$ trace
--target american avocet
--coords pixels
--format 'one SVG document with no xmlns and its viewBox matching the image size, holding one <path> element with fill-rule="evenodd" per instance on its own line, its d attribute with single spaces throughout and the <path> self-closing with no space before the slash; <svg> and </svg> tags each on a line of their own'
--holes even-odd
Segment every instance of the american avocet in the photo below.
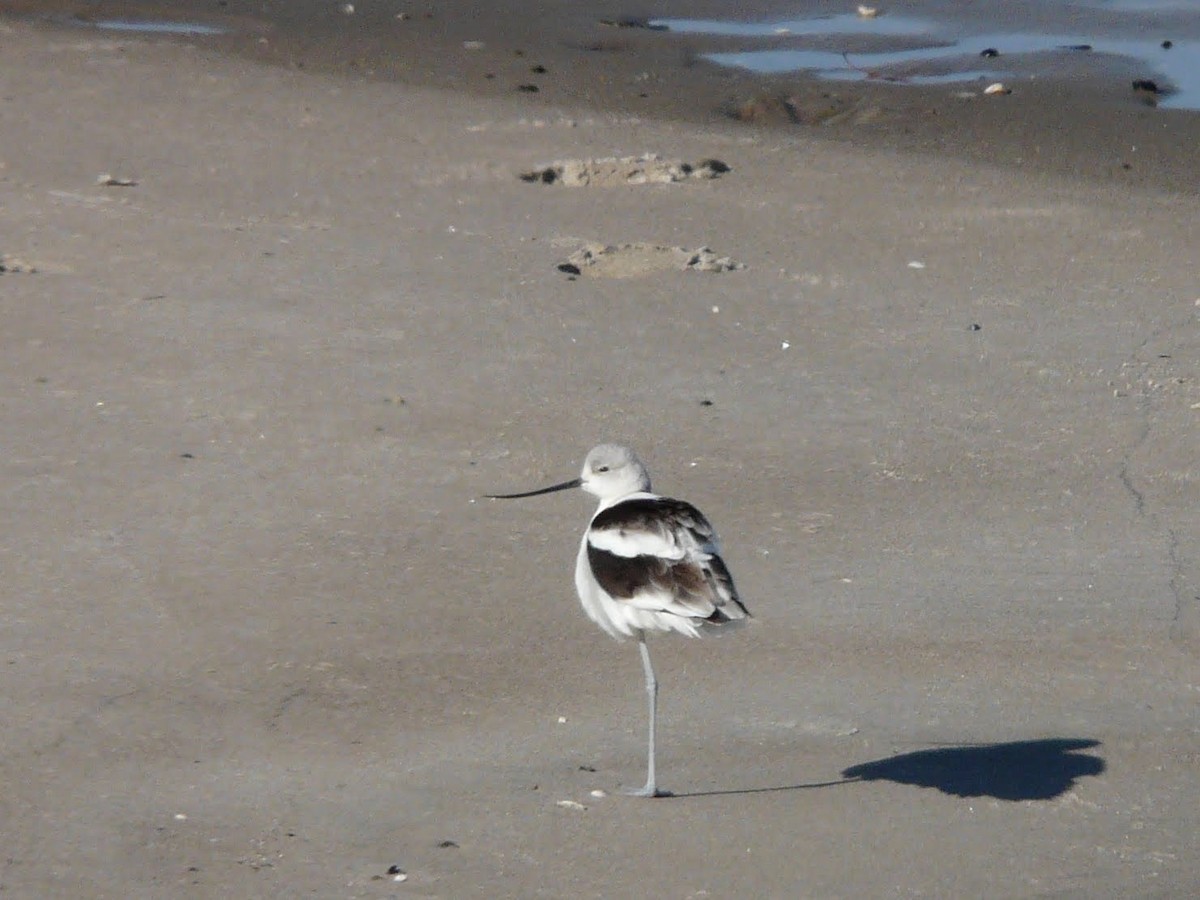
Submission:
<svg viewBox="0 0 1200 900">
<path fill-rule="evenodd" d="M 588 452 L 580 478 L 522 494 L 486 495 L 496 499 L 515 499 L 578 487 L 599 498 L 599 505 L 585 532 L 577 558 L 575 584 L 585 613 L 614 639 L 637 638 L 644 668 L 649 705 L 648 775 L 645 786 L 629 793 L 639 796 L 663 796 L 656 783 L 655 746 L 657 707 L 657 684 L 646 641 L 647 633 L 674 632 L 697 638 L 707 629 L 744 619 L 750 614 L 739 599 L 732 577 L 722 559 L 718 536 L 704 515 L 691 504 L 652 493 L 648 471 L 630 448 L 614 444 L 602 444 Z"/>
</svg>

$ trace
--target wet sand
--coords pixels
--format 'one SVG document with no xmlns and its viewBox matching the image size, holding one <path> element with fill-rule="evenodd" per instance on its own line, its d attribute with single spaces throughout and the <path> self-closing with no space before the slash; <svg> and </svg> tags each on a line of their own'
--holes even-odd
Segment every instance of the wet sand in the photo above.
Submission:
<svg viewBox="0 0 1200 900">
<path fill-rule="evenodd" d="M 151 40 L 14 23 L 0 26 L 5 122 L 0 134 L 0 382 L 3 386 L 4 729 L 0 757 L 0 885 L 13 897 L 577 897 L 1189 896 L 1198 882 L 1200 580 L 1195 449 L 1200 297 L 1193 262 L 1200 201 L 1186 185 L 1186 156 L 1161 144 L 1173 181 L 1067 173 L 1054 160 L 984 163 L 961 143 L 932 155 L 847 123 L 845 139 L 794 127 L 748 127 L 717 113 L 652 116 L 597 96 L 373 81 L 231 57 L 205 42 Z M 660 781 L 678 797 L 646 802 L 617 796 L 644 776 L 643 694 L 636 648 L 612 642 L 586 621 L 571 592 L 570 567 L 591 504 L 571 494 L 500 505 L 479 496 L 570 478 L 589 446 L 606 438 L 637 446 L 663 491 L 689 498 L 714 518 L 755 625 L 725 640 L 655 642 L 661 688 Z M 729 164 L 719 178 L 583 187 L 518 178 L 555 161 L 647 154 Z M 607 271 L 565 274 L 558 266 L 588 242 L 641 247 Z M 664 267 L 656 247 L 708 248 L 746 268 L 707 273 Z M 1134 109 L 1112 129 L 1158 112 Z"/>
<path fill-rule="evenodd" d="M 618 115 L 705 125 L 720 124 L 740 110 L 749 110 L 751 130 L 778 130 L 836 142 L 967 159 L 1026 172 L 1054 172 L 1105 184 L 1196 192 L 1195 146 L 1200 146 L 1200 113 L 1152 108 L 1130 87 L 1135 79 L 1163 80 L 1153 67 L 1092 52 L 1023 58 L 1004 53 L 1009 95 L 983 97 L 984 82 L 925 86 L 888 83 L 881 79 L 854 82 L 818 81 L 801 72 L 767 77 L 703 62 L 705 52 L 762 48 L 764 40 L 663 33 L 613 25 L 659 18 L 729 18 L 727 3 L 666 0 L 632 13 L 627 4 L 603 1 L 567 5 L 536 0 L 498 8 L 465 0 L 416 5 L 399 2 L 351 4 L 354 14 L 343 13 L 344 4 L 313 0 L 266 4 L 252 0 L 176 0 L 156 3 L 113 0 L 3 0 L 0 10 L 34 19 L 81 23 L 140 18 L 208 23 L 232 28 L 227 36 L 201 40 L 204 45 L 274 65 L 377 81 L 445 88 L 474 96 L 505 97 L 527 90 L 522 99 L 531 111 L 551 112 L 565 105 Z M 1150 35 L 1179 42 L 1200 38 L 1197 18 L 1173 7 L 1107 8 L 1099 4 L 1076 6 L 1038 2 L 960 4 L 926 0 L 887 12 L 945 22 L 953 31 L 976 19 L 984 30 L 1112 36 Z M 852 13 L 854 4 L 757 2 L 741 6 L 744 18 L 787 17 L 802 8 L 826 14 Z M 855 51 L 904 44 L 904 39 L 833 39 L 830 49 Z"/>
</svg>

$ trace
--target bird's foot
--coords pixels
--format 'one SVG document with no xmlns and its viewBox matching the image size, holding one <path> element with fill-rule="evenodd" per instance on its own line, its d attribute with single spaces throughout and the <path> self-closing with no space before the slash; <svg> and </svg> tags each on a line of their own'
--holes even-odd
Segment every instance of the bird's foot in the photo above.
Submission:
<svg viewBox="0 0 1200 900">
<path fill-rule="evenodd" d="M 640 788 L 634 789 L 624 789 L 620 792 L 625 796 L 651 798 L 674 796 L 671 792 L 660 789 L 652 784 L 648 784 Z"/>
</svg>

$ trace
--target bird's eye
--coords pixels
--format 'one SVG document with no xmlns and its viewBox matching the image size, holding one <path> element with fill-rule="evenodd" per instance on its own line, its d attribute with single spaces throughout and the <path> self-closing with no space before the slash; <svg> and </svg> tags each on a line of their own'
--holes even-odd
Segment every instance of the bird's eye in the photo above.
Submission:
<svg viewBox="0 0 1200 900">
<path fill-rule="evenodd" d="M 611 467 L 605 465 L 597 467 L 596 471 L 599 473 L 604 473 L 609 471 Z"/>
</svg>

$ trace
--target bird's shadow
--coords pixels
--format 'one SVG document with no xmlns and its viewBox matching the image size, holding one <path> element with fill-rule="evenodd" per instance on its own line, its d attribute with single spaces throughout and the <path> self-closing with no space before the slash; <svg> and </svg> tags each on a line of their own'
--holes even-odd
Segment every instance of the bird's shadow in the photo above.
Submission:
<svg viewBox="0 0 1200 900">
<path fill-rule="evenodd" d="M 849 767 L 842 772 L 843 778 L 867 781 L 884 780 L 921 787 L 935 788 L 949 795 L 967 798 L 987 796 L 1010 801 L 1053 799 L 1069 791 L 1080 777 L 1100 775 L 1107 767 L 1099 756 L 1077 752 L 1101 745 L 1098 740 L 1086 738 L 1052 738 L 1007 743 L 945 747 L 912 752 Z"/>
<path fill-rule="evenodd" d="M 801 790 L 872 781 L 885 781 L 936 789 L 948 795 L 966 798 L 986 796 L 1009 801 L 1053 799 L 1070 790 L 1080 777 L 1100 775 L 1107 766 L 1100 756 L 1078 752 L 1101 745 L 1099 740 L 1087 738 L 1051 738 L 1018 742 L 942 747 L 901 754 L 852 766 L 842 771 L 842 780 L 771 787 L 711 791 L 675 795 L 680 797 L 762 793 Z"/>
</svg>

